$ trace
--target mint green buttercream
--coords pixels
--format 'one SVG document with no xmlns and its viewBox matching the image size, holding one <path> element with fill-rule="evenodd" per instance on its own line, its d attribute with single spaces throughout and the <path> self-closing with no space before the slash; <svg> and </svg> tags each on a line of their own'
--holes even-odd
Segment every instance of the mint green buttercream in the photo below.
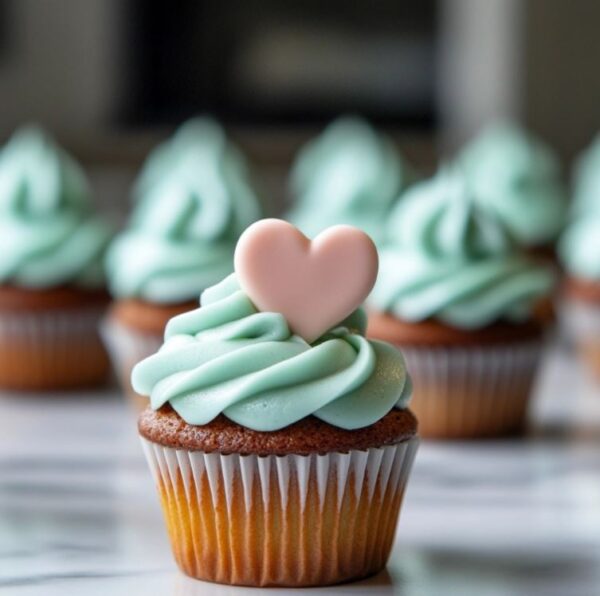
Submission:
<svg viewBox="0 0 600 596">
<path fill-rule="evenodd" d="M 577 159 L 574 167 L 573 184 L 573 202 L 571 208 L 571 215 L 575 218 L 591 213 L 596 214 L 600 214 L 600 134 L 598 134 L 590 145 Z"/>
<path fill-rule="evenodd" d="M 175 317 L 167 325 L 164 344 L 159 351 L 137 365 L 132 372 L 132 385 L 138 393 L 150 396 L 152 409 L 157 409 L 168 402 L 186 422 L 196 425 L 206 424 L 222 413 L 234 422 L 255 430 L 271 431 L 286 427 L 311 414 L 339 428 L 354 429 L 374 424 L 393 408 L 406 408 L 410 397 L 411 385 L 401 353 L 389 344 L 365 339 L 366 317 L 361 309 L 310 345 L 291 333 L 284 317 L 279 313 L 258 312 L 240 288 L 234 274 L 215 286 L 205 291 L 201 298 L 202 308 Z"/>
<path fill-rule="evenodd" d="M 296 202 L 288 215 L 288 219 L 308 236 L 313 237 L 326 228 L 336 224 L 347 224 L 363 229 L 377 242 L 380 238 L 384 223 L 393 203 L 412 176 L 408 167 L 404 164 L 390 139 L 378 133 L 366 122 L 357 118 L 345 117 L 335 121 L 318 137 L 301 150 L 293 166 L 290 180 L 291 192 Z"/>
<path fill-rule="evenodd" d="M 137 297 L 159 303 L 175 303 L 190 300 L 231 272 L 235 244 L 242 231 L 261 216 L 259 201 L 250 183 L 246 165 L 239 151 L 227 140 L 223 131 L 213 120 L 197 119 L 184 124 L 171 140 L 157 148 L 147 160 L 135 188 L 136 203 L 129 228 L 117 237 L 108 254 L 107 265 L 111 290 L 117 297 Z"/>
<path fill-rule="evenodd" d="M 507 230 L 499 219 L 478 204 L 464 176 L 458 170 L 444 170 L 431 180 L 420 183 L 408 191 L 391 216 L 388 229 L 389 242 L 380 252 L 379 278 L 368 301 L 374 309 L 391 313 L 404 320 L 418 322 L 432 317 L 459 328 L 472 329 L 482 327 L 499 320 L 519 321 L 530 317 L 534 303 L 551 289 L 554 280 L 551 271 L 517 252 Z"/>
<path fill-rule="evenodd" d="M 96 286 L 103 284 L 102 255 L 110 235 L 110 227 L 93 213 L 89 185 L 79 165 L 39 129 L 31 127 L 16 132 L 0 152 L 0 283 L 9 283 L 32 288 L 45 288 L 65 284 Z"/>
<path fill-rule="evenodd" d="M 596 213 L 579 218 L 570 224 L 559 241 L 559 254 L 566 269 L 574 276 L 595 281 L 600 280 L 600 210 Z"/>
<path fill-rule="evenodd" d="M 556 156 L 542 142 L 515 126 L 508 124 L 497 124 L 486 129 L 467 146 L 458 157 L 458 161 L 468 177 L 476 200 L 484 207 L 500 217 L 519 243 L 524 246 L 538 246 L 554 241 L 564 225 L 567 212 L 566 194 L 560 179 L 560 168 Z"/>
</svg>

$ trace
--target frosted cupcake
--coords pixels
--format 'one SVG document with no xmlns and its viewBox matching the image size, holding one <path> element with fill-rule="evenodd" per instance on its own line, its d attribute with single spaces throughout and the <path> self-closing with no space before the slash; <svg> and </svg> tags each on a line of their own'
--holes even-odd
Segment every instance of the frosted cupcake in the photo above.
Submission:
<svg viewBox="0 0 600 596">
<path fill-rule="evenodd" d="M 508 124 L 498 124 L 485 130 L 463 150 L 457 159 L 467 175 L 475 198 L 483 208 L 488 209 L 502 221 L 521 246 L 550 256 L 554 244 L 565 223 L 567 207 L 566 193 L 561 182 L 559 162 L 553 152 L 539 140 L 516 126 Z"/>
<path fill-rule="evenodd" d="M 583 359 L 593 373 L 600 379 L 600 209 L 586 216 L 582 215 L 570 224 L 563 236 L 559 245 L 559 252 L 564 266 L 568 274 L 564 284 L 565 302 L 564 314 L 570 331 L 573 335 Z"/>
<path fill-rule="evenodd" d="M 335 121 L 318 137 L 301 150 L 293 166 L 290 178 L 291 193 L 295 202 L 287 218 L 311 237 L 333 224 L 349 224 L 364 230 L 377 242 L 381 237 L 384 222 L 394 202 L 401 192 L 414 177 L 410 169 L 401 158 L 390 139 L 374 130 L 367 122 L 357 118 L 345 117 Z"/>
<path fill-rule="evenodd" d="M 33 390 L 67 388 L 93 385 L 104 381 L 108 371 L 108 360 L 98 334 L 98 324 L 108 302 L 108 296 L 103 289 L 102 256 L 110 234 L 108 226 L 94 214 L 88 183 L 79 165 L 39 129 L 27 128 L 16 132 L 0 152 L 0 388 Z"/>
<path fill-rule="evenodd" d="M 213 120 L 199 119 L 186 123 L 170 141 L 156 149 L 147 160 L 135 188 L 135 206 L 129 225 L 115 240 L 111 246 L 106 260 L 110 289 L 115 299 L 105 327 L 105 337 L 124 388 L 136 404 L 143 405 L 132 391 L 129 380 L 132 366 L 140 360 L 156 351 L 161 343 L 166 322 L 175 315 L 197 307 L 199 293 L 231 273 L 234 247 L 238 237 L 245 227 L 260 217 L 259 201 L 249 182 L 246 165 L 238 151 L 226 138 L 221 128 Z"/>
<path fill-rule="evenodd" d="M 501 221 L 480 207 L 460 173 L 446 170 L 433 179 L 416 185 L 397 207 L 389 222 L 390 243 L 380 251 L 380 275 L 370 299 L 369 336 L 393 343 L 402 349 L 415 384 L 413 408 L 420 422 L 422 436 L 444 438 L 499 436 L 515 432 L 523 428 L 532 383 L 541 353 L 544 323 L 538 312 L 539 304 L 547 297 L 554 284 L 551 271 L 517 251 Z"/>
<path fill-rule="evenodd" d="M 365 577 L 384 568 L 392 545 L 398 514 L 417 445 L 416 420 L 407 408 L 411 387 L 401 353 L 390 345 L 365 339 L 365 315 L 357 305 L 373 284 L 378 263 L 374 246 L 365 234 L 349 227 L 331 228 L 312 244 L 288 223 L 266 219 L 250 227 L 241 238 L 236 253 L 236 273 L 202 294 L 202 308 L 175 317 L 168 324 L 160 351 L 134 367 L 133 384 L 138 393 L 149 395 L 151 407 L 140 416 L 139 427 L 143 445 L 156 481 L 174 554 L 180 568 L 191 577 L 222 583 L 256 586 L 296 586 L 323 585 Z"/>
</svg>

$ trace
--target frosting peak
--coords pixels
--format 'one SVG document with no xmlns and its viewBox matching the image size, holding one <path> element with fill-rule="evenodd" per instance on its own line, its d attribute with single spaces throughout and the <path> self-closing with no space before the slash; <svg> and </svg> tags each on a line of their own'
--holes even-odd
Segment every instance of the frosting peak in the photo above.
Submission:
<svg viewBox="0 0 600 596">
<path fill-rule="evenodd" d="M 168 402 L 188 424 L 206 424 L 221 413 L 241 425 L 255 430 L 270 431 L 286 427 L 311 414 L 330 424 L 347 429 L 355 429 L 372 424 L 395 407 L 406 408 L 412 387 L 402 357 L 398 350 L 386 344 L 364 339 L 366 316 L 359 310 L 311 344 L 292 334 L 284 317 L 279 313 L 259 312 L 240 288 L 234 274 L 202 294 L 202 308 L 175 317 L 167 325 L 164 344 L 158 353 L 139 363 L 133 371 L 132 382 L 136 392 L 150 396 L 152 408 L 157 409 Z"/>
<path fill-rule="evenodd" d="M 388 232 L 389 243 L 380 251 L 380 274 L 369 301 L 378 310 L 392 313 L 405 320 L 414 321 L 436 318 L 454 326 L 467 329 L 482 327 L 501 319 L 520 321 L 530 316 L 534 303 L 551 289 L 553 282 L 552 272 L 519 254 L 500 220 L 480 206 L 468 181 L 458 169 L 444 169 L 432 180 L 418 184 L 406 193 L 390 218 Z"/>
<path fill-rule="evenodd" d="M 391 140 L 377 132 L 364 120 L 352 117 L 343 117 L 330 124 L 321 136 L 307 144 L 300 152 L 292 170 L 290 184 L 296 203 L 288 218 L 305 233 L 312 237 L 331 225 L 348 224 L 362 229 L 377 241 L 380 237 L 382 224 L 393 203 L 412 176 L 407 167 L 402 161 Z"/>
<path fill-rule="evenodd" d="M 89 187 L 84 174 L 78 164 L 40 129 L 29 127 L 16 132 L 0 153 L 0 282 L 8 282 L 31 287 L 49 287 L 69 283 L 94 286 L 102 283 L 102 254 L 110 235 L 110 228 L 93 214 Z"/>
<path fill-rule="evenodd" d="M 251 223 L 260 217 L 260 203 L 250 184 L 246 165 L 239 151 L 228 142 L 221 128 L 213 120 L 197 119 L 184 124 L 171 140 L 157 148 L 147 160 L 135 188 L 136 204 L 129 228 L 115 240 L 107 258 L 111 289 L 116 296 L 136 296 L 155 302 L 186 302 L 231 272 L 234 247 L 240 233 Z"/>
<path fill-rule="evenodd" d="M 474 191 L 475 198 L 484 207 L 500 217 L 519 243 L 525 246 L 535 246 L 553 241 L 560 232 L 566 216 L 566 195 L 560 179 L 560 168 L 556 156 L 540 141 L 514 125 L 503 123 L 488 128 L 466 147 L 459 156 L 458 160 L 465 172 Z"/>
</svg>

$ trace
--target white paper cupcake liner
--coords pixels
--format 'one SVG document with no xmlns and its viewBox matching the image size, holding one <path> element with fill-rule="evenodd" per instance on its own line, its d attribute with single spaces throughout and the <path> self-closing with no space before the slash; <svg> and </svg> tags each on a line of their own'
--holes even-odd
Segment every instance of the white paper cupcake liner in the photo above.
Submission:
<svg viewBox="0 0 600 596">
<path fill-rule="evenodd" d="M 407 368 L 412 378 L 414 389 L 411 408 L 419 421 L 419 431 L 422 437 L 445 438 L 463 438 L 507 435 L 523 429 L 532 387 L 541 358 L 543 345 L 541 339 L 497 345 L 430 347 L 399 345 L 407 364 Z"/>
<path fill-rule="evenodd" d="M 148 398 L 136 394 L 131 385 L 131 371 L 138 362 L 158 351 L 163 342 L 163 334 L 144 333 L 126 326 L 113 319 L 106 317 L 103 321 L 101 327 L 101 334 L 110 356 L 113 366 L 123 390 L 135 410 L 140 411 L 148 405 Z"/>
<path fill-rule="evenodd" d="M 142 438 L 142 444 L 159 491 L 176 560 L 184 572 L 194 577 L 222 583 L 246 585 L 324 585 L 366 576 L 384 567 L 392 545 L 398 513 L 418 444 L 417 437 L 399 444 L 362 451 L 309 455 L 265 456 L 192 452 L 167 448 Z"/>
<path fill-rule="evenodd" d="M 65 388 L 95 384 L 103 381 L 108 371 L 107 356 L 99 336 L 99 324 L 106 308 L 95 306 L 83 306 L 78 308 L 0 313 L 0 386 L 17 389 L 46 389 Z"/>
</svg>

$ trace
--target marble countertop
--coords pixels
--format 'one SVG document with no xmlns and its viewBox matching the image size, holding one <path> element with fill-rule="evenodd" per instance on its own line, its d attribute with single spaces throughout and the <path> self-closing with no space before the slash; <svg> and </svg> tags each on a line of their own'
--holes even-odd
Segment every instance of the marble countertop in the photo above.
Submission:
<svg viewBox="0 0 600 596">
<path fill-rule="evenodd" d="M 521 440 L 458 443 L 422 442 L 411 480 L 388 570 L 366 581 L 312 592 L 316 594 L 400 594 L 408 596 L 451 595 L 502 596 L 506 595 L 585 596 L 600 594 L 600 389 L 593 386 L 563 346 L 550 349 L 536 393 L 532 434 Z M 155 491 L 136 436 L 134 419 L 114 391 L 41 396 L 0 395 L 0 595 L 173 595 L 180 596 L 257 594 L 257 590 L 213 585 L 188 579 L 178 572 L 172 560 Z M 271 590 L 272 594 L 299 592 L 291 590 Z"/>
</svg>

